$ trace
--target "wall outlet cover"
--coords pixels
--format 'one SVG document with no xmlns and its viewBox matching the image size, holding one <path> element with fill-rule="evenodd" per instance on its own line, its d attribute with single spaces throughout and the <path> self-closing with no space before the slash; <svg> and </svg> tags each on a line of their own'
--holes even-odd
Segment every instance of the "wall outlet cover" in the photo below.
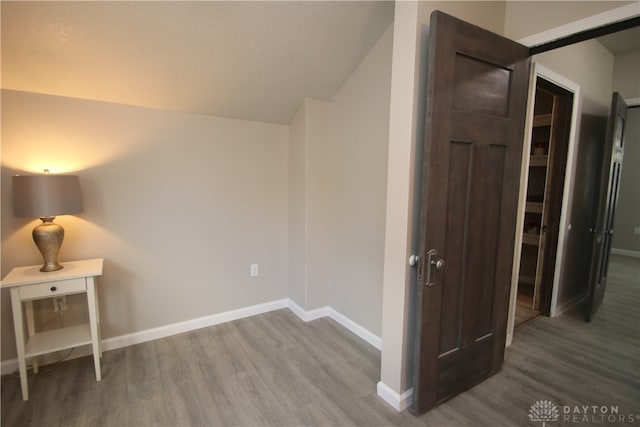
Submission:
<svg viewBox="0 0 640 427">
<path fill-rule="evenodd" d="M 67 301 L 66 294 L 62 296 L 54 297 L 53 300 L 53 304 L 54 312 L 59 312 L 57 311 L 65 312 L 67 309 Z"/>
<path fill-rule="evenodd" d="M 250 267 L 250 277 L 255 277 L 259 275 L 259 273 L 258 264 L 251 264 Z"/>
</svg>

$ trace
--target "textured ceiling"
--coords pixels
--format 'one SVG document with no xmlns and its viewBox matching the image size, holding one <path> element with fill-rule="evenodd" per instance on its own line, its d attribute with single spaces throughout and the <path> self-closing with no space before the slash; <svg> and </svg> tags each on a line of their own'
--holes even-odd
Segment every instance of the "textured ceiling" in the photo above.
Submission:
<svg viewBox="0 0 640 427">
<path fill-rule="evenodd" d="M 393 21 L 393 4 L 389 2 L 101 2 L 2 2 L 2 88 L 119 103 L 145 107 L 276 123 L 288 123 L 305 96 L 328 101 Z"/>
</svg>

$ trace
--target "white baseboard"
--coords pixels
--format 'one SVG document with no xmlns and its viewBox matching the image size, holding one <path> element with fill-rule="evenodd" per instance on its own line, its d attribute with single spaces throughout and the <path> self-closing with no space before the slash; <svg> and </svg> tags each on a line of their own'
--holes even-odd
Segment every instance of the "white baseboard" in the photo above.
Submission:
<svg viewBox="0 0 640 427">
<path fill-rule="evenodd" d="M 377 349 L 381 350 L 382 341 L 380 337 L 377 336 L 352 320 L 330 307 L 327 307 L 329 317 Z"/>
<path fill-rule="evenodd" d="M 386 402 L 399 412 L 400 412 L 411 406 L 412 402 L 412 394 L 413 390 L 412 388 L 400 394 L 396 392 L 388 386 L 381 381 L 377 383 L 377 392 L 378 396 L 382 398 Z"/>
<path fill-rule="evenodd" d="M 255 305 L 225 312 L 189 320 L 120 336 L 106 339 L 102 341 L 103 345 L 103 350 L 107 351 L 154 340 L 164 338 L 170 336 L 240 319 L 288 307 L 288 298 Z"/>
<path fill-rule="evenodd" d="M 18 365 L 17 360 L 15 357 L 14 359 L 10 359 L 8 360 L 2 361 L 0 369 L 0 373 L 1 375 L 5 375 L 9 374 L 18 370 Z"/>
<path fill-rule="evenodd" d="M 102 351 L 109 351 L 166 337 L 244 318 L 284 308 L 288 308 L 305 322 L 311 321 L 323 317 L 329 317 L 367 342 L 378 349 L 381 349 L 381 338 L 372 333 L 345 316 L 329 307 L 322 308 L 306 311 L 290 299 L 286 298 L 269 302 L 185 321 L 110 338 L 102 340 Z M 17 359 L 11 359 L 0 362 L 0 375 L 10 374 L 18 369 Z M 91 355 L 91 349 L 89 345 L 75 348 L 69 359 Z M 45 357 L 40 360 L 41 365 L 58 362 L 59 358 L 54 353 L 50 358 Z"/>
<path fill-rule="evenodd" d="M 379 350 L 381 349 L 381 338 L 377 336 L 352 320 L 328 306 L 308 311 L 304 309 L 291 300 L 289 300 L 288 308 L 301 319 L 306 322 L 318 319 L 324 317 L 329 317 L 368 343 Z"/>
<path fill-rule="evenodd" d="M 74 349 L 69 355 L 69 350 L 64 350 L 43 355 L 38 357 L 39 366 L 45 366 L 50 364 L 57 363 L 63 360 L 70 360 L 91 355 L 92 351 L 91 345 L 84 345 L 84 346 L 72 348 Z M 18 365 L 17 358 L 6 360 L 0 364 L 0 375 L 10 374 L 18 371 Z M 31 366 L 28 366 L 28 370 L 30 370 Z"/>
<path fill-rule="evenodd" d="M 281 299 L 225 312 L 176 323 L 133 333 L 105 339 L 102 340 L 102 351 L 108 351 L 146 342 L 223 323 L 248 317 L 284 308 L 288 308 L 290 299 Z M 11 373 L 18 369 L 17 359 L 4 360 L 0 365 L 0 373 L 3 375 Z M 91 354 L 91 350 L 90 346 L 82 346 L 74 349 L 73 354 L 67 359 L 72 359 L 85 356 Z M 59 360 L 56 356 L 42 358 L 40 364 L 44 365 L 57 362 Z"/>
<path fill-rule="evenodd" d="M 623 249 L 612 248 L 611 251 L 612 254 L 627 256 L 636 258 L 640 258 L 640 251 L 627 250 Z"/>
<path fill-rule="evenodd" d="M 328 316 L 328 307 L 324 307 L 312 310 L 307 311 L 290 299 L 288 302 L 288 308 L 302 320 L 305 322 L 307 322 Z"/>
</svg>

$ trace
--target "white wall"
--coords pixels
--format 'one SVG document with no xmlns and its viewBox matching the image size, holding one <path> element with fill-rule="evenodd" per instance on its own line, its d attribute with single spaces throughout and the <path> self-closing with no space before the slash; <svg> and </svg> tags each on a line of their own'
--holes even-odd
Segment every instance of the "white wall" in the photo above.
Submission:
<svg viewBox="0 0 640 427">
<path fill-rule="evenodd" d="M 620 92 L 624 99 L 640 98 L 640 67 L 640 50 L 636 50 L 617 55 L 614 57 L 613 83 L 613 90 Z"/>
<path fill-rule="evenodd" d="M 393 32 L 390 26 L 358 67 L 334 95 L 329 103 L 308 99 L 304 101 L 290 124 L 289 206 L 290 242 L 290 297 L 306 311 L 328 306 L 357 324 L 375 336 L 380 336 L 382 320 L 382 290 L 387 151 L 389 112 L 390 65 Z"/>
<path fill-rule="evenodd" d="M 445 1 L 422 1 L 418 3 L 419 24 L 423 27 L 428 28 L 432 12 L 438 10 L 498 34 L 502 34 L 505 23 L 506 1 Z M 421 47 L 426 50 L 426 45 Z"/>
<path fill-rule="evenodd" d="M 2 275 L 15 266 L 40 263 L 40 256 L 30 239 L 30 230 L 37 222 L 12 217 L 10 175 L 49 168 L 54 173 L 76 173 L 80 176 L 86 211 L 76 217 L 68 216 L 57 219 L 68 230 L 60 260 L 105 257 L 105 274 L 100 280 L 101 314 L 104 339 L 288 297 L 307 310 L 329 306 L 378 337 L 382 322 L 382 279 L 392 30 L 391 26 L 329 103 L 306 99 L 288 126 L 243 121 L 156 110 L 93 101 L 6 90 L 2 92 Z M 15 357 L 10 309 L 6 292 L 3 296 L 3 360 Z M 82 299 L 70 300 L 69 322 L 86 316 Z M 259 263 L 260 276 L 249 278 L 250 263 Z M 42 149 L 54 145 L 56 152 Z M 48 314 L 50 306 L 39 311 Z"/>
<path fill-rule="evenodd" d="M 615 1 L 607 0 L 593 1 L 589 0 L 583 1 L 555 1 L 542 0 L 534 1 L 508 0 L 506 4 L 506 10 L 504 30 L 504 35 L 516 40 L 564 25 L 582 19 L 588 18 L 594 15 L 637 2 L 638 1 Z"/>
<path fill-rule="evenodd" d="M 307 242 L 307 295 L 305 308 L 312 309 L 323 307 L 329 304 L 329 274 L 334 268 L 330 263 L 329 256 L 332 237 L 329 231 L 329 219 L 331 206 L 328 197 L 331 190 L 329 177 L 331 173 L 329 163 L 327 146 L 328 142 L 328 122 L 330 103 L 321 101 L 306 99 L 306 119 L 307 141 L 306 173 L 307 191 L 306 195 L 307 217 L 307 234 L 309 238 Z"/>
<path fill-rule="evenodd" d="M 288 293 L 290 298 L 297 304 L 306 309 L 307 267 L 307 253 L 306 242 L 307 238 L 306 175 L 306 103 L 303 103 L 289 124 L 288 188 L 288 258 L 289 262 Z"/>
<path fill-rule="evenodd" d="M 79 175 L 84 199 L 84 213 L 57 218 L 68 232 L 60 254 L 61 261 L 97 257 L 105 257 L 104 276 L 99 279 L 99 290 L 103 338 L 108 338 L 287 297 L 288 268 L 287 249 L 287 126 L 162 111 L 84 100 L 4 90 L 2 94 L 2 276 L 15 266 L 41 263 L 41 258 L 31 239 L 31 229 L 38 222 L 12 216 L 11 174 L 39 172 L 46 167 L 54 173 L 73 173 Z M 2 292 L 2 360 L 15 356 L 8 293 Z M 259 263 L 260 276 L 249 278 L 250 263 Z"/>
<path fill-rule="evenodd" d="M 329 305 L 379 337 L 382 325 L 382 291 L 384 255 L 389 102 L 393 27 L 389 28 L 354 72 L 331 99 L 329 112 L 327 173 L 332 186 L 328 201 L 330 225 L 327 278 L 329 285 Z"/>
<path fill-rule="evenodd" d="M 327 169 L 327 137 L 328 103 L 305 98 L 290 124 L 289 166 L 289 297 L 303 309 L 310 310 L 326 306 L 328 302 L 327 266 L 326 262 L 327 254 L 327 195 L 328 190 Z"/>
<path fill-rule="evenodd" d="M 608 114 L 611 100 L 614 56 L 595 39 L 583 42 L 533 56 L 533 60 L 541 64 L 580 85 L 582 97 L 581 106 L 583 114 Z"/>
</svg>

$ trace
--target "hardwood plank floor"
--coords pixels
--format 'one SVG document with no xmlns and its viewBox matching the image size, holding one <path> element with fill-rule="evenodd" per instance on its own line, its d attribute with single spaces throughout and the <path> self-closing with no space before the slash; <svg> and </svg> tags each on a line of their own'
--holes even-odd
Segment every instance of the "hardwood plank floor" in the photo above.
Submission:
<svg viewBox="0 0 640 427">
<path fill-rule="evenodd" d="M 541 314 L 537 310 L 530 309 L 530 304 L 522 304 L 518 302 L 516 305 L 515 322 L 514 321 L 515 328 L 535 318 Z"/>
<path fill-rule="evenodd" d="M 492 426 L 543 425 L 528 419 L 529 407 L 538 400 L 550 400 L 560 407 L 579 405 L 617 406 L 621 415 L 640 415 L 640 260 L 616 256 L 612 260 L 607 293 L 601 310 L 592 323 L 585 323 L 576 312 L 553 319 L 539 317 L 517 329 L 513 344 L 507 352 L 504 367 L 500 373 L 420 417 L 394 411 L 376 395 L 376 384 L 379 378 L 380 353 L 327 317 L 306 324 L 286 309 L 155 341 L 104 353 L 102 382 L 96 382 L 91 358 L 87 357 L 44 367 L 38 375 L 29 375 L 30 401 L 22 402 L 18 374 L 3 376 L 1 383 L 1 426 L 222 426 L 279 425 L 392 426 Z M 594 418 L 576 423 L 561 419 L 546 425 L 629 425 L 628 419 L 600 422 Z"/>
</svg>

